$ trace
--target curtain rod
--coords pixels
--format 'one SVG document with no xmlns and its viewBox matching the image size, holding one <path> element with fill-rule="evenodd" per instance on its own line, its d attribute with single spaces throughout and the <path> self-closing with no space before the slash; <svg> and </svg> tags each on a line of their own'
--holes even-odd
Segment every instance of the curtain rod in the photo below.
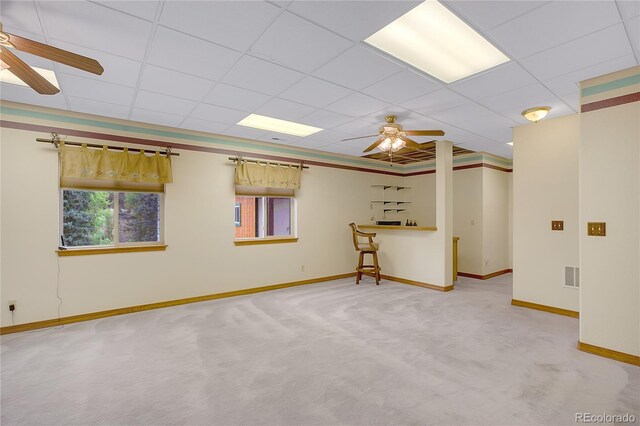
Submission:
<svg viewBox="0 0 640 426">
<path fill-rule="evenodd" d="M 103 148 L 104 145 L 85 143 L 66 141 L 62 140 L 56 133 L 52 133 L 51 139 L 36 138 L 37 142 L 47 143 L 51 143 L 57 148 L 60 142 L 64 142 L 66 146 L 67 145 L 76 146 L 81 146 L 85 145 L 92 148 Z M 161 155 L 172 156 L 178 156 L 181 154 L 171 152 L 171 147 L 167 147 L 164 152 L 160 152 Z M 153 152 L 156 150 L 152 150 L 133 148 L 128 148 L 127 147 L 128 151 L 139 152 L 145 151 L 146 152 Z M 126 149 L 124 147 L 107 145 L 108 149 L 123 151 Z"/>
<path fill-rule="evenodd" d="M 300 167 L 303 169 L 308 169 L 309 167 L 304 165 L 302 162 L 298 164 L 274 163 L 265 161 L 264 163 L 273 165 L 284 166 L 293 166 Z M 233 161 L 236 162 L 240 160 L 255 164 L 259 163 L 258 162 L 257 160 L 246 160 L 240 157 L 229 157 L 228 159 Z"/>
</svg>

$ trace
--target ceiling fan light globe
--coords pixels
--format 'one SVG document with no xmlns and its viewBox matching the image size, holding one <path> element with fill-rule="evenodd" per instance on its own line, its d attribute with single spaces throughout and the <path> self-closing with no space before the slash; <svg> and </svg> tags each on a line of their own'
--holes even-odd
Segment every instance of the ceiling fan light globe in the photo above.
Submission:
<svg viewBox="0 0 640 426">
<path fill-rule="evenodd" d="M 397 138 L 391 145 L 391 150 L 394 152 L 398 151 L 403 148 L 405 147 L 406 143 L 403 139 Z"/>
<path fill-rule="evenodd" d="M 390 137 L 388 137 L 384 139 L 378 146 L 379 149 L 384 152 L 388 151 L 391 149 L 394 142 Z"/>
</svg>

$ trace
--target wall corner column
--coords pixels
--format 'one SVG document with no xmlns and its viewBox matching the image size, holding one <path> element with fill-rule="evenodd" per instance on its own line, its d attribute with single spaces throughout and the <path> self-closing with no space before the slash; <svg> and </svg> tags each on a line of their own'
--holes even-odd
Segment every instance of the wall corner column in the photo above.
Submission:
<svg viewBox="0 0 640 426">
<path fill-rule="evenodd" d="M 453 266 L 452 246 L 453 232 L 453 167 L 452 142 L 444 140 L 436 142 L 436 222 L 438 241 L 438 252 L 441 259 L 440 263 L 442 270 L 438 272 L 439 280 L 435 284 L 446 288 L 453 285 L 453 278 L 451 273 Z"/>
</svg>

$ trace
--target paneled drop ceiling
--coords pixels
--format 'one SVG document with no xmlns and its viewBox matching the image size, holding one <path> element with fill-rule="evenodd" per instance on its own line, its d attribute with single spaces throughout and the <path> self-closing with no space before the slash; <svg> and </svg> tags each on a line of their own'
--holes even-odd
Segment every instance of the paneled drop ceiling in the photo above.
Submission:
<svg viewBox="0 0 640 426">
<path fill-rule="evenodd" d="M 0 12 L 4 30 L 98 59 L 106 69 L 102 76 L 96 76 L 20 52 L 16 53 L 30 65 L 55 70 L 62 92 L 53 96 L 38 95 L 29 88 L 2 83 L 0 99 L 75 111 L 359 156 L 374 138 L 343 142 L 339 140 L 376 133 L 386 115 L 395 114 L 405 129 L 440 129 L 460 148 L 511 157 L 511 127 L 527 122 L 519 114 L 526 108 L 541 105 L 552 106 L 550 118 L 578 111 L 578 81 L 640 64 L 640 0 L 576 1 L 443 1 L 444 5 L 478 31 L 511 59 L 503 65 L 447 85 L 369 47 L 363 40 L 420 3 L 413 1 L 68 1 L 2 1 Z M 241 127 L 234 124 L 252 112 L 327 129 L 309 137 L 300 138 Z"/>
</svg>

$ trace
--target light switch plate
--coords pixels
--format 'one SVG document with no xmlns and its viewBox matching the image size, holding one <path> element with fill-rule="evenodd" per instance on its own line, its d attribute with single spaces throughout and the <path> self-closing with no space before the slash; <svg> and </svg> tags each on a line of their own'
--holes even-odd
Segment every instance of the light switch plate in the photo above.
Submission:
<svg viewBox="0 0 640 426">
<path fill-rule="evenodd" d="M 560 220 L 553 220 L 551 223 L 551 229 L 554 231 L 561 231 L 565 228 L 563 226 L 564 222 Z"/>
<path fill-rule="evenodd" d="M 606 236 L 606 223 L 604 222 L 588 222 L 587 226 L 588 230 L 588 235 L 591 236 Z"/>
</svg>

